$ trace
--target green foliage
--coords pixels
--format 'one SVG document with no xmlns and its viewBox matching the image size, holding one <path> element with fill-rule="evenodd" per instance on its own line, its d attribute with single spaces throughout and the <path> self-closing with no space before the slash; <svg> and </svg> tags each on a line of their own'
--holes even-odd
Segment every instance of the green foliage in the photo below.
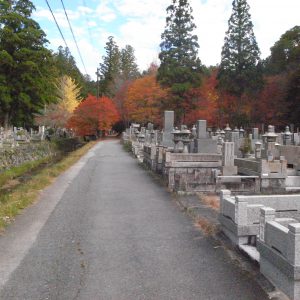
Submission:
<svg viewBox="0 0 300 300">
<path fill-rule="evenodd" d="M 129 45 L 126 45 L 124 49 L 121 50 L 120 57 L 120 67 L 121 77 L 123 81 L 131 80 L 133 79 L 137 79 L 140 75 L 137 64 L 136 65 L 136 60 L 133 47 Z"/>
<path fill-rule="evenodd" d="M 281 37 L 274 45 L 271 49 L 271 55 L 267 58 L 265 62 L 266 72 L 269 74 L 277 74 L 288 71 L 294 70 L 298 68 L 300 63 L 300 26 L 296 26 L 291 29 L 285 32 Z"/>
<path fill-rule="evenodd" d="M 70 138 L 60 138 L 52 139 L 51 141 L 55 146 L 58 151 L 62 153 L 67 153 L 73 151 L 82 146 L 85 144 L 83 140 L 81 138 L 77 137 L 74 137 Z"/>
<path fill-rule="evenodd" d="M 197 57 L 199 45 L 197 36 L 192 34 L 196 27 L 193 21 L 192 10 L 189 4 L 188 0 L 173 0 L 171 5 L 167 9 L 166 27 L 161 36 L 163 42 L 160 44 L 161 50 L 159 57 L 161 61 L 160 67 L 158 68 L 157 79 L 162 86 L 170 88 L 175 104 L 176 115 L 179 117 L 184 113 L 183 105 L 184 99 L 184 94 L 189 91 L 192 87 L 196 87 L 200 85 L 201 79 L 201 63 L 199 58 Z"/>
<path fill-rule="evenodd" d="M 118 76 L 119 76 L 120 72 L 120 53 L 119 48 L 115 42 L 113 37 L 109 35 L 108 41 L 105 48 L 106 54 L 107 55 L 103 56 L 103 61 L 100 65 L 100 78 L 101 76 L 100 86 L 101 94 L 111 97 L 114 96 L 114 85 Z"/>
<path fill-rule="evenodd" d="M 76 62 L 69 49 L 67 48 L 63 48 L 61 45 L 58 49 L 57 53 L 54 54 L 54 58 L 55 64 L 57 71 L 57 77 L 61 77 L 66 76 L 70 77 L 75 80 L 76 83 L 79 87 L 81 91 L 80 95 L 83 99 L 89 94 L 96 95 L 96 82 L 91 80 L 90 75 L 83 75 L 80 71 L 76 64 Z"/>
<path fill-rule="evenodd" d="M 105 95 L 112 98 L 116 95 L 119 89 L 123 86 L 125 82 L 136 79 L 140 76 L 134 53 L 134 49 L 131 45 L 126 45 L 124 49 L 119 50 L 119 48 L 112 36 L 110 36 L 107 43 L 105 48 L 106 52 L 106 56 L 103 56 L 103 61 L 100 65 L 100 94 Z"/>
<path fill-rule="evenodd" d="M 34 7 L 31 1 L 27 0 L 4 0 L 0 2 L 0 108 L 0 122 L 6 127 L 11 124 L 13 119 L 14 125 L 21 126 L 33 124 L 33 115 L 45 106 L 45 104 L 55 101 L 55 69 L 52 54 L 45 46 L 48 42 L 38 23 L 31 19 L 31 15 Z"/>
<path fill-rule="evenodd" d="M 251 17 L 249 11 L 249 6 L 246 0 L 234 0 L 232 14 L 228 22 L 228 30 L 226 34 L 221 56 L 221 62 L 218 77 L 219 83 L 218 88 L 240 98 L 238 99 L 242 102 L 241 97 L 244 93 L 252 93 L 261 89 L 263 84 L 262 73 L 260 59 L 260 51 L 257 44 L 253 30 L 253 25 L 251 21 Z"/>
<path fill-rule="evenodd" d="M 245 138 L 243 143 L 239 149 L 243 154 L 252 153 L 253 151 L 251 143 L 251 139 L 248 137 Z"/>
</svg>

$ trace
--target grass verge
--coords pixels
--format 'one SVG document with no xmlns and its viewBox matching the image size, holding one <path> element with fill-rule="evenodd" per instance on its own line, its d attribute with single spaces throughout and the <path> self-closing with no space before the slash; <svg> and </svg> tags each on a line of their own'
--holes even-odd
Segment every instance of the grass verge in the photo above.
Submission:
<svg viewBox="0 0 300 300">
<path fill-rule="evenodd" d="M 90 149 L 98 142 L 93 141 L 74 151 L 70 153 L 64 158 L 58 162 L 46 167 L 38 172 L 29 180 L 22 184 L 17 187 L 13 191 L 0 195 L 0 231 L 3 231 L 6 226 L 13 221 L 15 216 L 21 212 L 21 210 L 25 208 L 31 204 L 36 201 L 41 191 L 42 190 L 53 182 L 56 177 L 66 170 L 75 163 Z"/>
<path fill-rule="evenodd" d="M 19 166 L 15 167 L 12 168 L 0 174 L 0 188 L 4 186 L 5 184 L 11 180 L 21 176 L 24 174 L 33 170 L 40 166 L 41 164 L 45 164 L 51 161 L 54 157 L 50 156 L 38 160 L 27 162 Z"/>
</svg>

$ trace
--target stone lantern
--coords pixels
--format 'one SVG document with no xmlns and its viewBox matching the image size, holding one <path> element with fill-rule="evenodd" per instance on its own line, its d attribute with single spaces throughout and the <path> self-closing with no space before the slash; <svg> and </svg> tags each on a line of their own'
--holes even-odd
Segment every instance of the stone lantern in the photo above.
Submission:
<svg viewBox="0 0 300 300">
<path fill-rule="evenodd" d="M 181 140 L 181 132 L 176 126 L 171 133 L 173 135 L 174 149 L 174 153 L 178 153 L 179 151 L 179 143 Z"/>
<path fill-rule="evenodd" d="M 181 135 L 181 140 L 183 144 L 183 153 L 189 153 L 188 146 L 190 144 L 191 140 L 191 131 L 186 128 L 184 128 L 180 131 Z"/>
<path fill-rule="evenodd" d="M 245 131 L 241 126 L 239 132 L 240 138 L 244 138 L 245 134 Z"/>
<path fill-rule="evenodd" d="M 232 130 L 229 126 L 229 124 L 227 124 L 225 130 L 224 128 L 225 134 L 225 141 L 229 141 L 230 139 L 230 134 Z"/>
<path fill-rule="evenodd" d="M 289 126 L 286 126 L 285 131 L 283 135 L 283 139 L 284 145 L 291 145 L 292 143 L 292 134 L 289 129 Z"/>
<path fill-rule="evenodd" d="M 276 152 L 276 140 L 278 136 L 274 131 L 274 126 L 270 125 L 268 127 L 268 131 L 267 133 L 263 135 L 263 137 L 266 143 L 267 157 L 269 161 L 273 160 L 275 156 Z"/>
<path fill-rule="evenodd" d="M 224 130 L 221 130 L 220 132 L 220 136 L 221 136 L 224 141 L 225 139 L 226 134 Z"/>
</svg>

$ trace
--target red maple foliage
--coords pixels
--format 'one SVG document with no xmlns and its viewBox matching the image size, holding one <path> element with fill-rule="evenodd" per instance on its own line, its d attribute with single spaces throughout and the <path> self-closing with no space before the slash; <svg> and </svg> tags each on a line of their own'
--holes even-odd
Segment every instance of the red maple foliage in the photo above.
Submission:
<svg viewBox="0 0 300 300">
<path fill-rule="evenodd" d="M 260 94 L 257 102 L 254 107 L 255 107 L 255 111 L 252 119 L 257 122 L 261 122 L 266 124 L 281 125 L 289 121 L 284 119 L 287 109 L 286 101 L 288 78 L 283 74 L 278 75 L 270 76 L 265 78 L 265 84 L 263 89 Z"/>
<path fill-rule="evenodd" d="M 94 135 L 98 136 L 99 132 L 105 130 L 105 131 L 111 129 L 114 123 L 116 123 L 119 119 L 119 114 L 117 109 L 115 105 L 111 99 L 107 97 L 102 97 L 99 99 L 92 95 L 88 95 L 88 96 L 85 100 L 81 102 L 74 112 L 72 116 L 68 122 L 67 127 L 74 130 L 76 134 L 81 136 L 88 135 Z"/>
</svg>

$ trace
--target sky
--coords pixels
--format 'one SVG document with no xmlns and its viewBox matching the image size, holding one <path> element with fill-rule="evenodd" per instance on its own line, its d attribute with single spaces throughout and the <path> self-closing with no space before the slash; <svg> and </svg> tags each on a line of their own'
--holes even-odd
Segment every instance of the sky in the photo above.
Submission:
<svg viewBox="0 0 300 300">
<path fill-rule="evenodd" d="M 61 0 L 48 0 L 57 20 L 77 65 L 83 74 L 88 73 L 94 80 L 96 77 L 95 72 L 105 53 L 104 48 L 109 36 L 113 36 L 118 46 L 122 49 L 126 45 L 133 46 L 138 65 L 141 71 L 147 69 L 152 62 L 159 63 L 158 54 L 160 50 L 161 34 L 165 29 L 166 7 L 171 4 L 172 0 L 63 0 L 86 68 L 83 67 L 74 42 L 62 7 Z M 232 12 L 232 0 L 189 0 L 193 10 L 194 21 L 197 27 L 195 31 L 200 46 L 199 51 L 199 57 L 206 66 L 220 64 L 221 52 L 224 41 L 224 37 L 228 27 L 228 20 Z M 261 51 L 261 57 L 264 58 L 270 55 L 270 49 L 283 33 L 300 23 L 299 13 L 300 5 L 300 0 L 249 0 L 251 18 L 254 25 L 254 31 L 258 45 Z M 56 26 L 45 0 L 31 0 L 37 9 L 32 15 L 46 33 L 49 41 L 49 48 L 55 50 L 64 43 Z"/>
</svg>

